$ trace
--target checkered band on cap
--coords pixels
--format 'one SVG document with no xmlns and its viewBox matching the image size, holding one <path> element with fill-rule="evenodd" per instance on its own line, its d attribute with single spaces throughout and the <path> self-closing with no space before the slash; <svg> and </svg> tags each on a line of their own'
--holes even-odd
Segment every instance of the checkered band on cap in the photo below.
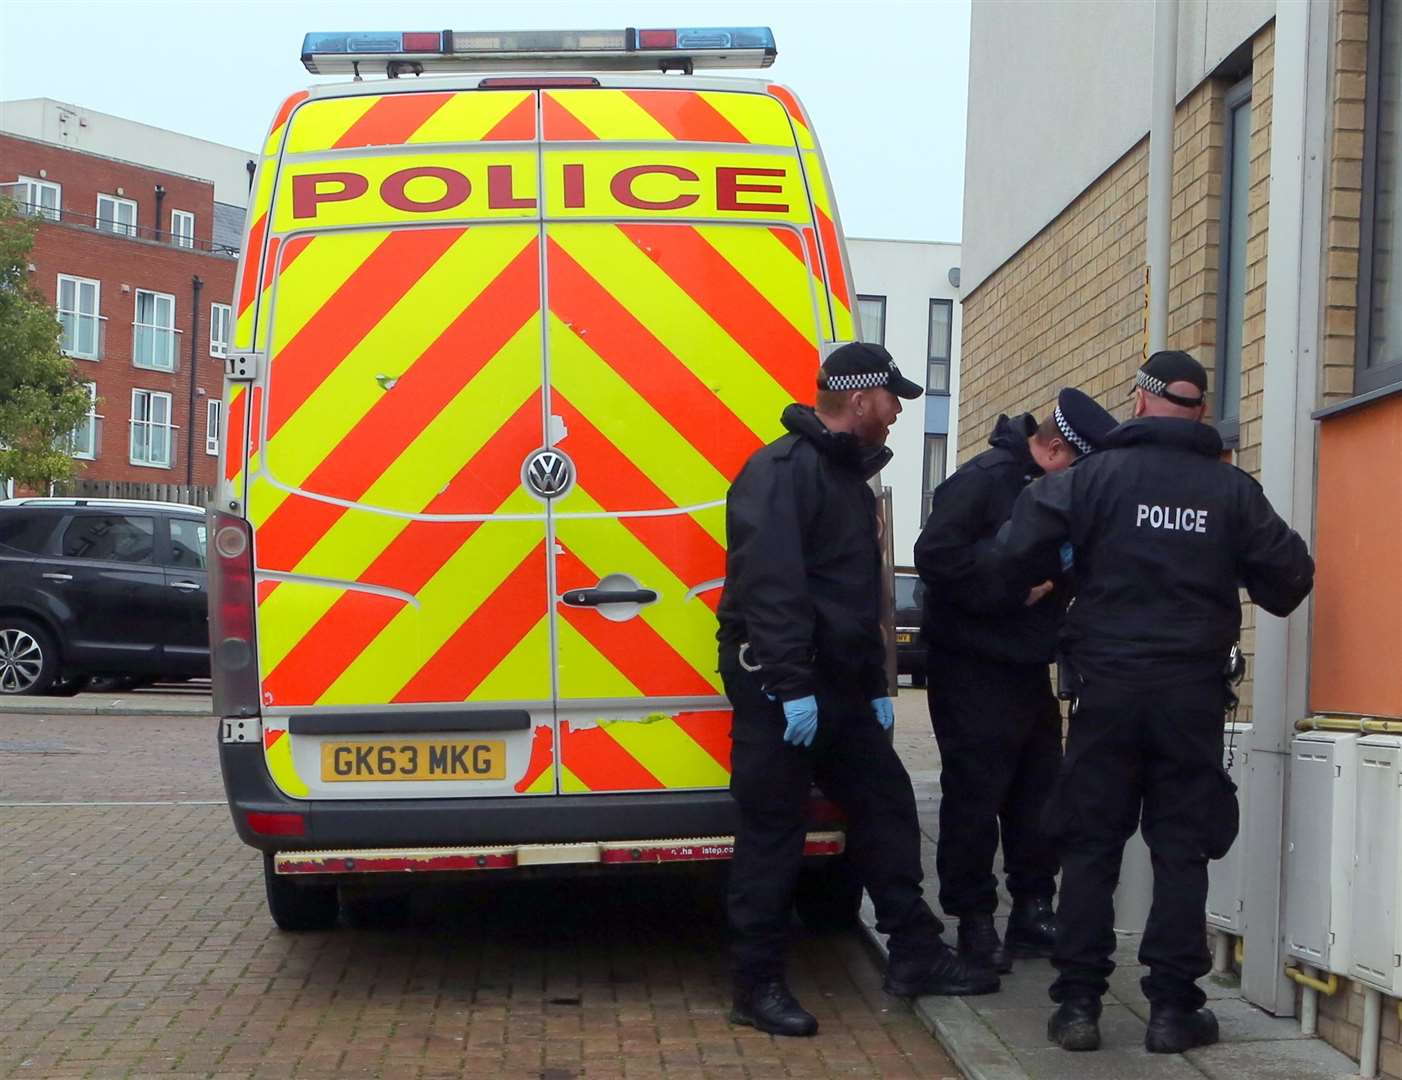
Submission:
<svg viewBox="0 0 1402 1080">
<path fill-rule="evenodd" d="M 1135 381 L 1137 386 L 1157 396 L 1162 396 L 1167 389 L 1167 385 L 1164 381 L 1141 370 L 1137 372 Z"/>
<path fill-rule="evenodd" d="M 1076 432 L 1064 415 L 1059 405 L 1054 410 L 1054 420 L 1062 435 L 1082 454 L 1089 454 L 1093 452 L 1093 446 Z"/>
<path fill-rule="evenodd" d="M 825 381 L 825 388 L 832 391 L 842 391 L 863 389 L 886 385 L 889 380 L 889 372 L 881 372 L 828 376 Z"/>
</svg>

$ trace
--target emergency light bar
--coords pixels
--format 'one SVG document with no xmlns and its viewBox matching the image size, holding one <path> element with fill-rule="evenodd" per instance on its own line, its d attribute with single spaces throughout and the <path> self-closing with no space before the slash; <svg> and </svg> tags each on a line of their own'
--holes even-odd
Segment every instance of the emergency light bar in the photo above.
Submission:
<svg viewBox="0 0 1402 1080">
<path fill-rule="evenodd" d="M 366 74 L 384 71 L 390 78 L 433 71 L 507 70 L 524 71 L 592 71 L 681 70 L 689 73 L 695 68 L 761 68 L 771 66 L 777 54 L 773 33 L 768 27 L 635 29 L 589 31 L 429 32 L 324 32 L 305 35 L 301 62 L 313 74 Z"/>
</svg>

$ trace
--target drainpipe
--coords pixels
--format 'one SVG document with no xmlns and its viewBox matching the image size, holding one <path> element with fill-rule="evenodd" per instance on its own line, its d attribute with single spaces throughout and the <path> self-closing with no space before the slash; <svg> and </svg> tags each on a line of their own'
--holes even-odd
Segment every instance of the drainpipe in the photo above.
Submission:
<svg viewBox="0 0 1402 1080">
<path fill-rule="evenodd" d="M 1147 216 L 1147 262 L 1149 277 L 1149 321 L 1148 348 L 1151 353 L 1166 347 L 1169 294 L 1169 270 L 1171 246 L 1171 218 L 1179 13 L 1178 0 L 1156 0 L 1155 11 Z"/>
<path fill-rule="evenodd" d="M 1373 1078 L 1378 1076 L 1379 1049 L 1381 1013 L 1381 993 L 1378 989 L 1365 988 L 1363 1025 L 1360 1040 L 1359 1075 L 1364 1078 Z"/>
<path fill-rule="evenodd" d="M 189 364 L 189 409 L 187 415 L 187 450 L 186 487 L 194 486 L 194 438 L 197 390 L 197 363 L 200 321 L 200 299 L 203 282 L 199 276 L 192 276 L 192 319 Z"/>
<path fill-rule="evenodd" d="M 162 237 L 161 223 L 162 217 L 162 206 L 166 191 L 163 185 L 158 184 L 154 186 L 155 206 L 155 214 L 154 239 L 159 242 Z"/>
<path fill-rule="evenodd" d="M 1153 46 L 1153 75 L 1149 138 L 1149 176 L 1147 206 L 1148 337 L 1146 350 L 1150 353 L 1166 347 L 1169 286 L 1178 25 L 1178 0 L 1156 0 Z M 1145 927 L 1152 900 L 1152 867 L 1146 845 L 1138 832 L 1126 846 L 1121 864 L 1120 880 L 1114 896 L 1115 928 L 1122 932 L 1141 933 Z"/>
</svg>

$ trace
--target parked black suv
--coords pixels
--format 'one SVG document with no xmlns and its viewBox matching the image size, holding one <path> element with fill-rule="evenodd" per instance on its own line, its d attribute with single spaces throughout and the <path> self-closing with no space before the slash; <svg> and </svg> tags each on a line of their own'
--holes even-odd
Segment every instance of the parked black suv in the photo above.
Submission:
<svg viewBox="0 0 1402 1080">
<path fill-rule="evenodd" d="M 914 687 L 923 687 L 926 683 L 926 651 L 921 632 L 923 609 L 924 586 L 917 574 L 898 571 L 895 575 L 895 616 L 897 663 L 898 674 L 910 674 Z"/>
<path fill-rule="evenodd" d="M 0 694 L 37 694 L 79 683 L 93 675 L 133 677 L 140 679 L 208 677 L 209 671 L 206 575 L 206 522 L 202 509 L 177 504 L 115 500 L 34 498 L 0 502 Z"/>
</svg>

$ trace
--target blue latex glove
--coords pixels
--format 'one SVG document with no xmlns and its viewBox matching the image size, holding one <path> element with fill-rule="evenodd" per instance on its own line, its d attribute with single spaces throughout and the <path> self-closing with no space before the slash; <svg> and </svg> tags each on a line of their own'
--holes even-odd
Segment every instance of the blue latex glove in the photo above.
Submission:
<svg viewBox="0 0 1402 1080">
<path fill-rule="evenodd" d="M 787 721 L 783 738 L 786 743 L 797 746 L 811 746 L 814 740 L 818 723 L 818 709 L 815 696 L 810 695 L 802 698 L 783 702 L 783 708 Z"/>
<path fill-rule="evenodd" d="M 871 704 L 877 720 L 883 730 L 890 730 L 894 721 L 894 704 L 892 698 L 886 696 L 871 700 Z"/>
</svg>

